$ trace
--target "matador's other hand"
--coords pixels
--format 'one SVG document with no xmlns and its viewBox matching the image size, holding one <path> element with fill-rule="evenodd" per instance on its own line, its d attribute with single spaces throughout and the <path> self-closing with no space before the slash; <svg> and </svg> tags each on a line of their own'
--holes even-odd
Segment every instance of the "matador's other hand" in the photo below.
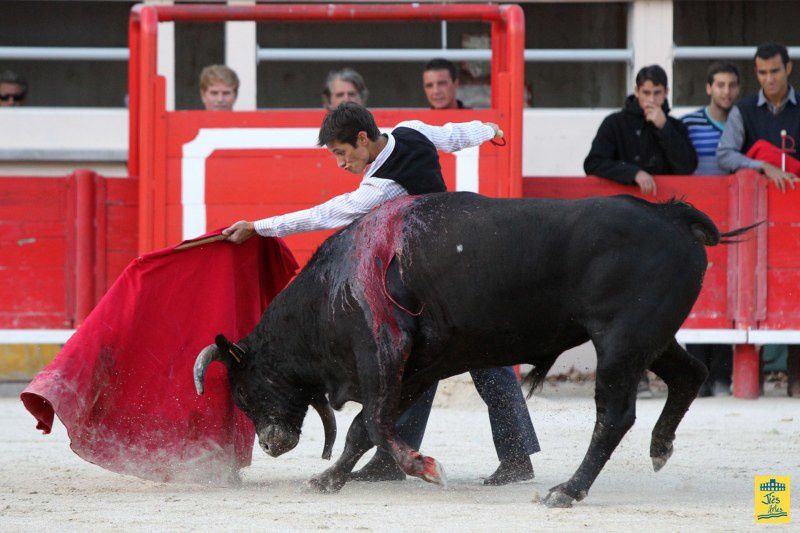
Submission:
<svg viewBox="0 0 800 533">
<path fill-rule="evenodd" d="M 504 133 L 503 131 L 497 124 L 489 122 L 484 123 L 493 129 L 495 133 L 494 139 L 500 139 L 504 137 Z"/>
</svg>

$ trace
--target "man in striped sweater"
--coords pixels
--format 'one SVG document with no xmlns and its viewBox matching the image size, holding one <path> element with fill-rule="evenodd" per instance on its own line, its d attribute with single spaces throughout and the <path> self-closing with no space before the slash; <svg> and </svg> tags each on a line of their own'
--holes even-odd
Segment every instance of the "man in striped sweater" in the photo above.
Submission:
<svg viewBox="0 0 800 533">
<path fill-rule="evenodd" d="M 695 175 L 720 175 L 729 173 L 719 166 L 716 156 L 716 151 L 730 111 L 738 97 L 740 80 L 738 69 L 730 63 L 714 62 L 709 68 L 706 81 L 706 93 L 711 98 L 708 105 L 682 118 L 683 123 L 687 126 L 689 137 L 698 155 L 698 165 Z"/>
<path fill-rule="evenodd" d="M 694 175 L 706 176 L 728 174 L 718 164 L 716 156 L 717 148 L 729 114 L 738 96 L 740 79 L 738 69 L 730 63 L 715 62 L 709 66 L 706 82 L 706 93 L 711 98 L 708 105 L 683 117 L 682 121 L 687 126 L 689 137 L 698 155 L 698 166 Z M 709 375 L 699 392 L 699 396 L 722 396 L 730 394 L 733 351 L 731 345 L 699 344 L 686 346 L 687 351 L 709 367 Z"/>
</svg>

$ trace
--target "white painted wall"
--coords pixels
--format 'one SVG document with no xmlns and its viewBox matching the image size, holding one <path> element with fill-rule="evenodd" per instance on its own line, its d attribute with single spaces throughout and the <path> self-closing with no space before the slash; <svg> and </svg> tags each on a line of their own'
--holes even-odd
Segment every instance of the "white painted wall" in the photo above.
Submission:
<svg viewBox="0 0 800 533">
<path fill-rule="evenodd" d="M 603 119 L 609 114 L 618 110 L 618 109 L 525 109 L 523 120 L 523 176 L 584 176 L 583 162 L 590 149 L 592 141 Z M 680 117 L 695 109 L 683 107 L 674 109 L 670 114 L 675 117 Z"/>
<path fill-rule="evenodd" d="M 108 176 L 127 176 L 126 166 L 128 143 L 128 110 L 124 108 L 67 108 L 21 107 L 17 108 L 3 108 L 0 114 L 0 175 L 58 176 L 68 174 L 77 168 L 89 168 Z"/>
<path fill-rule="evenodd" d="M 54 168 L 72 169 L 92 163 L 99 164 L 107 171 L 109 167 L 116 165 L 112 175 L 124 175 L 124 163 L 127 159 L 128 113 L 125 108 L 27 108 L 4 108 L 0 114 L 0 175 L 8 175 L 13 167 L 15 175 L 23 171 L 35 175 L 43 175 L 37 168 L 47 169 L 46 175 L 52 175 Z M 524 111 L 523 130 L 523 176 L 568 176 L 583 175 L 583 160 L 588 152 L 593 138 L 603 118 L 616 109 L 528 109 Z M 673 116 L 682 116 L 693 108 L 680 108 L 673 111 Z"/>
</svg>

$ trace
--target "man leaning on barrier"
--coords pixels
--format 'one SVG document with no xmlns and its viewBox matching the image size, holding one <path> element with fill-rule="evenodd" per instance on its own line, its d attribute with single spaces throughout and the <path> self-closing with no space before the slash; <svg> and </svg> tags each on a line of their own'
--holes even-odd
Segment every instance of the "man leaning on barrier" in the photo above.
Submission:
<svg viewBox="0 0 800 533">
<path fill-rule="evenodd" d="M 800 108 L 795 90 L 788 82 L 792 69 L 792 64 L 785 46 L 777 43 L 766 43 L 758 46 L 754 59 L 755 68 L 760 87 L 759 93 L 742 98 L 731 110 L 717 153 L 719 165 L 728 172 L 734 172 L 745 167 L 761 172 L 782 192 L 795 188 L 798 175 L 771 162 L 760 160 L 754 149 L 760 143 L 767 148 L 762 152 L 779 151 L 782 147 L 782 133 L 796 141 L 800 139 Z M 787 358 L 788 388 L 788 396 L 800 398 L 800 345 L 789 345 Z"/>
<path fill-rule="evenodd" d="M 638 185 L 643 194 L 656 194 L 658 188 L 652 175 L 665 174 L 692 174 L 697 166 L 697 156 L 688 136 L 687 129 L 681 121 L 670 116 L 667 100 L 668 84 L 666 72 L 659 65 L 651 65 L 641 69 L 637 74 L 634 94 L 628 96 L 623 109 L 610 115 L 604 119 L 592 143 L 591 149 L 584 162 L 584 169 L 587 175 L 593 175 L 630 185 Z"/>
</svg>

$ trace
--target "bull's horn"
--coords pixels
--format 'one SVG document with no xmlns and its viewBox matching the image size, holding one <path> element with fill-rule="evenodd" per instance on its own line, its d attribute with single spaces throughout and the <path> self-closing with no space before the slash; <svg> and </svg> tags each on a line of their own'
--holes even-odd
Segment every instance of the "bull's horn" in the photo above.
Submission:
<svg viewBox="0 0 800 533">
<path fill-rule="evenodd" d="M 331 458 L 332 450 L 336 438 L 337 430 L 336 421 L 334 412 L 328 401 L 323 397 L 322 401 L 314 402 L 312 405 L 319 415 L 322 421 L 324 429 L 325 439 L 322 458 L 327 460 Z"/>
<path fill-rule="evenodd" d="M 214 344 L 210 344 L 201 351 L 197 357 L 195 362 L 193 371 L 196 390 L 198 395 L 202 395 L 204 391 L 204 381 L 208 365 L 215 360 L 220 360 L 220 357 L 218 347 Z"/>
</svg>

